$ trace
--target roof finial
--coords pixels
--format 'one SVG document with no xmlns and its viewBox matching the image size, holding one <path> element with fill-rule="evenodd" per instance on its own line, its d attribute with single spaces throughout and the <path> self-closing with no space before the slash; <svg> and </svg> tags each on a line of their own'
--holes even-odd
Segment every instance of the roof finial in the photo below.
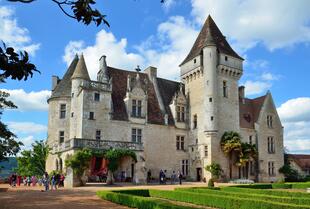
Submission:
<svg viewBox="0 0 310 209">
<path fill-rule="evenodd" d="M 135 69 L 138 73 L 141 72 L 140 66 L 138 64 L 136 69 Z"/>
</svg>

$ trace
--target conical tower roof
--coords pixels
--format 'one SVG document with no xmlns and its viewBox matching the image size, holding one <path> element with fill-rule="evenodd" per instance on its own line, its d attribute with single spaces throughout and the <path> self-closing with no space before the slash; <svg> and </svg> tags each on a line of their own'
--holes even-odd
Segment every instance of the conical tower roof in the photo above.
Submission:
<svg viewBox="0 0 310 209">
<path fill-rule="evenodd" d="M 87 80 L 91 80 L 90 79 L 87 68 L 85 62 L 83 54 L 80 57 L 80 58 L 77 64 L 74 72 L 71 78 L 71 79 L 78 78 Z"/>
<path fill-rule="evenodd" d="M 243 58 L 238 55 L 231 47 L 228 43 L 225 37 L 221 32 L 210 15 L 209 15 L 204 24 L 192 48 L 189 53 L 185 59 L 180 65 L 182 65 L 200 54 L 203 48 L 210 45 L 215 45 L 218 49 L 220 52 L 239 59 L 243 60 Z"/>
<path fill-rule="evenodd" d="M 71 78 L 74 72 L 76 67 L 79 60 L 78 56 L 76 55 L 71 63 L 68 68 L 65 74 L 61 80 L 57 85 L 52 93 L 51 98 L 62 97 L 70 97 L 71 95 Z"/>
</svg>

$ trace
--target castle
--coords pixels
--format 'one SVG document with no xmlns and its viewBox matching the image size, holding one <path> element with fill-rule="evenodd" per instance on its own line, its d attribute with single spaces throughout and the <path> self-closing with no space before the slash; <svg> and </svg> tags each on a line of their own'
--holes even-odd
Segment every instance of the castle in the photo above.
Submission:
<svg viewBox="0 0 310 209">
<path fill-rule="evenodd" d="M 134 151 L 137 155 L 137 162 L 127 159 L 123 159 L 117 172 L 136 182 L 146 182 L 147 172 L 151 172 L 152 177 L 158 178 L 159 170 L 166 170 L 168 177 L 174 171 L 181 171 L 186 178 L 196 181 L 208 180 L 211 176 L 204 168 L 213 162 L 220 164 L 224 172 L 221 178 L 244 178 L 251 179 L 261 182 L 274 182 L 283 177 L 277 170 L 284 164 L 283 155 L 283 128 L 270 92 L 263 96 L 253 99 L 245 98 L 243 86 L 238 87 L 238 82 L 243 73 L 243 59 L 231 47 L 211 17 L 209 16 L 188 55 L 180 65 L 180 82 L 172 81 L 157 77 L 157 68 L 149 67 L 141 72 L 128 71 L 107 66 L 108 59 L 104 55 L 100 59 L 100 68 L 95 82 L 90 79 L 83 56 L 75 57 L 62 79 L 52 76 L 52 96 L 48 99 L 49 109 L 48 132 L 47 144 L 52 148 L 47 160 L 46 167 L 48 171 L 57 170 L 65 170 L 64 161 L 77 150 L 84 147 L 95 149 L 126 148 Z M 246 166 L 241 167 L 233 166 L 231 177 L 229 170 L 229 159 L 221 152 L 220 139 L 225 131 L 234 131 L 240 133 L 243 142 L 255 144 L 258 151 L 258 160 L 249 162 Z M 92 164 L 92 173 L 101 168 L 102 159 L 93 159 Z M 67 176 L 67 180 L 74 184 L 73 174 Z"/>
</svg>

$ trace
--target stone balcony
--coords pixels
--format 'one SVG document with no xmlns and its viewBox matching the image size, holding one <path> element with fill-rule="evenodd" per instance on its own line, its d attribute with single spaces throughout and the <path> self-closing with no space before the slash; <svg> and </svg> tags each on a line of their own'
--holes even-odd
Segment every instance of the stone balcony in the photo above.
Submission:
<svg viewBox="0 0 310 209">
<path fill-rule="evenodd" d="M 77 149 L 87 148 L 101 150 L 105 150 L 113 148 L 126 149 L 128 149 L 134 151 L 142 151 L 144 150 L 143 145 L 142 143 L 138 143 L 122 141 L 101 140 L 90 139 L 74 138 L 69 140 L 68 140 L 63 143 L 56 145 L 52 148 L 52 152 L 54 153 L 63 152 L 68 150 Z"/>
</svg>

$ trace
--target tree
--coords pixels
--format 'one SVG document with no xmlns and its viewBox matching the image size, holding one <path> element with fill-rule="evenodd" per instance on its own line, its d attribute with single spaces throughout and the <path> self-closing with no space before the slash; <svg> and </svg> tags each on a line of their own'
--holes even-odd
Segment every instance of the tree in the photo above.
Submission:
<svg viewBox="0 0 310 209">
<path fill-rule="evenodd" d="M 300 181 L 301 179 L 301 177 L 297 170 L 293 169 L 291 166 L 291 165 L 288 154 L 285 153 L 284 156 L 284 164 L 279 170 L 279 172 L 283 174 L 285 178 L 285 181 L 289 182 L 293 182 Z"/>
<path fill-rule="evenodd" d="M 241 167 L 242 166 L 246 166 L 249 161 L 254 160 L 257 158 L 257 151 L 256 146 L 248 143 L 241 143 L 241 151 L 239 153 L 238 160 L 236 164 Z"/>
<path fill-rule="evenodd" d="M 20 150 L 20 146 L 24 145 L 21 142 L 17 142 L 14 138 L 16 137 L 14 133 L 12 133 L 4 123 L 0 121 L 0 162 L 7 159 L 8 156 L 13 156 L 17 154 Z M 0 116 L 1 116 L 4 109 L 12 109 L 17 108 L 14 104 L 14 103 L 6 99 L 9 97 L 9 94 L 5 92 L 1 91 L 0 92 Z"/>
<path fill-rule="evenodd" d="M 33 175 L 37 176 L 41 176 L 44 174 L 45 170 L 45 166 L 49 151 L 50 150 L 47 144 L 43 141 L 36 141 L 36 142 L 32 144 L 32 149 L 30 150 L 25 150 L 21 152 L 21 156 L 17 158 L 18 165 L 17 170 L 16 170 L 19 175 L 27 176 L 31 176 Z"/>
<path fill-rule="evenodd" d="M 85 148 L 81 150 L 79 150 L 67 159 L 66 159 L 65 163 L 66 167 L 71 167 L 74 173 L 80 182 L 80 185 L 83 185 L 84 183 L 82 180 L 84 173 L 89 167 L 90 165 L 90 160 L 93 154 L 92 153 L 90 149 Z"/>
<path fill-rule="evenodd" d="M 113 175 L 114 173 L 117 169 L 122 158 L 127 157 L 131 157 L 134 161 L 138 161 L 137 160 L 136 154 L 133 151 L 125 149 L 111 149 L 107 151 L 104 156 L 108 161 L 108 173 L 107 184 L 113 184 L 114 180 Z"/>
<path fill-rule="evenodd" d="M 209 165 L 208 165 L 205 167 L 206 171 L 210 172 L 212 176 L 212 179 L 218 179 L 220 176 L 222 172 L 222 170 L 220 164 L 216 163 L 212 162 L 214 163 L 212 163 Z"/>
<path fill-rule="evenodd" d="M 22 79 L 27 80 L 29 74 L 32 78 L 34 72 L 41 72 L 36 69 L 36 66 L 29 61 L 29 57 L 27 52 L 25 51 L 18 54 L 14 51 L 16 50 L 12 47 L 6 47 L 3 42 L 3 50 L 0 46 L 0 70 L 4 72 L 0 74 L 4 78 L 8 78 L 22 80 Z M 97 1 L 93 0 L 50 0 L 55 3 L 59 8 L 66 16 L 84 24 L 87 25 L 94 23 L 98 26 L 102 24 L 110 27 L 109 23 L 106 19 L 106 15 L 104 15 L 98 10 L 93 8 Z M 7 0 L 11 2 L 27 3 L 31 3 L 36 0 Z M 165 2 L 165 0 L 160 0 L 161 4 Z"/>
<path fill-rule="evenodd" d="M 239 134 L 239 133 L 232 131 L 227 131 L 229 132 L 225 132 L 221 138 L 220 146 L 225 155 L 228 157 L 229 161 L 229 175 L 231 179 L 232 177 L 232 167 L 233 161 L 232 159 L 241 152 L 241 137 Z"/>
</svg>

